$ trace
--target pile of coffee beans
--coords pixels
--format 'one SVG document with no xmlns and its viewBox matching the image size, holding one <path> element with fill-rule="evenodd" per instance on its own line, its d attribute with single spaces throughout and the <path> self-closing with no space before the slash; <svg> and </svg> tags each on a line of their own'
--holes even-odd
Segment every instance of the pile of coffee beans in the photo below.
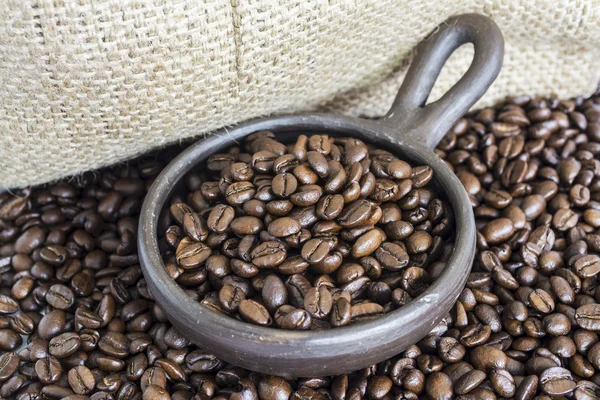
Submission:
<svg viewBox="0 0 600 400">
<path fill-rule="evenodd" d="M 436 151 L 454 168 L 471 197 L 479 229 L 476 259 L 466 287 L 450 314 L 424 339 L 383 363 L 344 375 L 290 380 L 254 373 L 226 363 L 190 343 L 170 325 L 164 313 L 149 295 L 136 255 L 137 217 L 148 186 L 173 155 L 165 152 L 123 165 L 45 186 L 0 195 L 0 398 L 7 399 L 217 399 L 407 399 L 586 399 L 600 399 L 600 290 L 597 285 L 600 267 L 600 95 L 589 99 L 562 100 L 519 97 L 466 117 L 457 124 Z"/>
<path fill-rule="evenodd" d="M 274 133 L 263 131 L 250 135 L 242 143 L 211 156 L 186 178 L 187 190 L 174 196 L 161 219 L 161 245 L 167 270 L 172 278 L 188 291 L 189 295 L 216 311 L 259 325 L 295 330 L 320 329 L 343 326 L 397 309 L 423 292 L 442 271 L 453 247 L 453 217 L 450 207 L 429 187 L 434 173 L 429 166 L 412 166 L 389 152 L 369 146 L 358 139 L 323 135 L 299 135 L 295 141 L 286 145 L 276 140 Z"/>
</svg>

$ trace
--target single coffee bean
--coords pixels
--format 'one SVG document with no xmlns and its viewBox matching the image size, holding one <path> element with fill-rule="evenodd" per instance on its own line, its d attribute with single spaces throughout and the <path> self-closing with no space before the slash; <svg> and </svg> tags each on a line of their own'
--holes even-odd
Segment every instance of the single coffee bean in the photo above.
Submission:
<svg viewBox="0 0 600 400">
<path fill-rule="evenodd" d="M 409 259 L 408 255 L 404 249 L 398 245 L 394 243 L 390 242 L 384 242 L 375 252 L 375 256 L 384 268 L 391 271 L 398 271 L 404 268 L 408 265 Z"/>
<path fill-rule="evenodd" d="M 238 287 L 230 285 L 224 285 L 219 292 L 219 296 L 218 297 L 221 304 L 224 309 L 229 312 L 233 312 L 237 310 L 241 301 L 245 299 L 245 295 L 243 291 Z"/>
<path fill-rule="evenodd" d="M 50 339 L 49 344 L 49 353 L 53 356 L 60 359 L 66 357 L 73 354 L 78 350 L 81 345 L 81 338 L 75 333 L 71 332 L 67 332 L 59 335 Z"/>
<path fill-rule="evenodd" d="M 305 330 L 310 328 L 312 324 L 312 320 L 311 315 L 308 311 L 283 304 L 275 313 L 275 319 L 277 326 L 283 329 L 292 330 Z"/>
<path fill-rule="evenodd" d="M 351 307 L 351 317 L 353 321 L 360 318 L 381 315 L 383 312 L 383 307 L 376 303 L 369 303 L 365 302 L 365 303 L 356 304 Z"/>
<path fill-rule="evenodd" d="M 558 396 L 570 393 L 575 389 L 576 384 L 571 374 L 567 369 L 559 367 L 554 367 L 546 370 L 541 374 L 539 379 L 541 388 L 543 392 L 551 396 Z"/>
<path fill-rule="evenodd" d="M 255 196 L 256 190 L 254 186 L 251 182 L 245 181 L 235 182 L 229 185 L 225 193 L 225 196 L 228 203 L 233 206 L 237 206 L 241 205 L 245 202 L 250 200 Z"/>
<path fill-rule="evenodd" d="M 268 326 L 272 324 L 272 319 L 269 313 L 265 307 L 259 303 L 253 300 L 249 300 L 245 299 L 240 302 L 239 306 L 239 310 L 240 314 L 245 320 L 249 322 L 257 325 Z"/>
<path fill-rule="evenodd" d="M 62 374 L 62 368 L 59 361 L 53 357 L 48 357 L 41 359 L 37 360 L 35 364 L 35 373 L 40 381 L 45 384 L 50 384 L 58 381 Z"/>
<path fill-rule="evenodd" d="M 262 221 L 256 217 L 250 216 L 242 216 L 236 218 L 231 221 L 230 226 L 231 230 L 238 236 L 249 235 L 253 235 L 258 233 L 263 230 L 264 226 Z"/>
<path fill-rule="evenodd" d="M 593 331 L 600 331 L 600 305 L 593 303 L 589 304 L 583 305 L 576 310 L 575 319 L 577 323 L 581 328 Z"/>
<path fill-rule="evenodd" d="M 327 238 L 319 237 L 321 238 L 317 238 L 311 239 L 304 244 L 301 251 L 301 255 L 307 262 L 311 264 L 315 264 L 321 262 L 327 255 L 332 248 L 334 243 Z"/>
<path fill-rule="evenodd" d="M 233 207 L 227 205 L 217 204 L 211 211 L 208 217 L 207 221 L 207 225 L 210 230 L 218 233 L 223 232 L 228 229 L 231 223 L 235 217 L 235 212 Z"/>
<path fill-rule="evenodd" d="M 332 298 L 330 292 L 325 286 L 321 286 L 317 288 L 312 288 L 308 290 L 304 298 L 304 307 L 310 314 L 316 318 L 324 318 L 329 315 L 333 305 Z"/>
<path fill-rule="evenodd" d="M 253 250 L 252 249 L 251 255 L 252 263 L 259 268 L 272 268 L 277 266 L 285 260 L 287 253 L 284 245 L 276 241 L 268 241 L 262 243 Z"/>
<path fill-rule="evenodd" d="M 68 380 L 69 384 L 75 393 L 82 395 L 90 392 L 94 389 L 95 385 L 95 378 L 90 369 L 84 366 L 78 366 L 71 369 L 68 373 Z"/>
<path fill-rule="evenodd" d="M 267 230 L 269 234 L 275 237 L 283 237 L 295 234 L 301 230 L 301 226 L 297 220 L 287 217 L 283 217 L 277 219 L 273 221 L 268 225 Z"/>
<path fill-rule="evenodd" d="M 11 352 L 6 352 L 0 356 L 0 382 L 4 382 L 10 378 L 19 368 L 20 360 L 19 356 L 15 353 Z"/>
<path fill-rule="evenodd" d="M 19 304 L 12 298 L 3 294 L 0 294 L 0 315 L 8 315 L 16 313 L 19 309 Z"/>
<path fill-rule="evenodd" d="M 351 322 L 352 314 L 352 310 L 351 301 L 344 297 L 340 297 L 333 303 L 331 312 L 331 316 L 330 321 L 333 326 L 343 326 L 348 324 Z"/>
<path fill-rule="evenodd" d="M 386 237 L 384 233 L 378 227 L 367 232 L 358 238 L 352 247 L 351 255 L 355 257 L 360 258 L 369 255 L 376 251 L 385 239 Z"/>
<path fill-rule="evenodd" d="M 486 378 L 486 374 L 482 371 L 472 369 L 464 374 L 456 381 L 454 386 L 456 393 L 460 395 L 464 395 L 470 392 L 482 383 Z"/>
<path fill-rule="evenodd" d="M 588 278 L 596 276 L 600 271 L 600 257 L 597 255 L 593 255 L 589 254 L 581 257 L 576 260 L 573 265 L 574 272 L 581 278 Z"/>
<path fill-rule="evenodd" d="M 74 295 L 73 291 L 66 286 L 60 284 L 56 284 L 50 287 L 45 297 L 46 301 L 52 306 L 58 309 L 65 310 L 69 309 L 73 305 L 74 301 Z"/>
<path fill-rule="evenodd" d="M 197 268 L 205 262 L 211 254 L 211 249 L 203 243 L 194 241 L 193 239 L 185 237 L 187 238 L 182 239 L 177 247 L 176 254 L 177 263 L 184 269 L 192 269 Z"/>
<path fill-rule="evenodd" d="M 282 280 L 277 276 L 277 275 L 271 274 L 265 279 L 264 284 L 262 290 L 262 296 L 265 307 L 272 313 L 276 311 L 279 307 L 287 303 L 288 299 L 288 295 L 287 290 Z"/>
<path fill-rule="evenodd" d="M 507 240 L 515 231 L 514 226 L 511 219 L 505 218 L 499 218 L 492 221 L 484 226 L 482 233 L 486 239 L 489 244 L 498 244 Z"/>
<path fill-rule="evenodd" d="M 552 297 L 545 291 L 541 289 L 536 289 L 529 294 L 529 300 L 531 307 L 540 312 L 545 314 L 550 313 L 554 310 L 555 303 Z"/>
</svg>

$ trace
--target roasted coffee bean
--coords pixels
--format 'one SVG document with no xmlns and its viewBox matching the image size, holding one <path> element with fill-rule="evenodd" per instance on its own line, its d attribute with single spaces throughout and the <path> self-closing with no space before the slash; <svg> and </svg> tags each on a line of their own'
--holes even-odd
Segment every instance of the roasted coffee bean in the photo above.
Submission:
<svg viewBox="0 0 600 400">
<path fill-rule="evenodd" d="M 287 217 L 283 217 L 274 220 L 268 225 L 267 230 L 269 234 L 275 237 L 283 237 L 295 234 L 301 231 L 301 226 L 297 220 Z"/>
<path fill-rule="evenodd" d="M 486 378 L 486 374 L 482 371 L 471 369 L 458 378 L 454 383 L 455 392 L 460 395 L 464 395 L 470 392 L 482 383 Z"/>
<path fill-rule="evenodd" d="M 193 269 L 201 266 L 211 254 L 211 249 L 203 243 L 194 241 L 193 239 L 185 237 L 187 238 L 182 239 L 177 247 L 176 253 L 176 257 L 178 265 L 185 269 Z"/>
<path fill-rule="evenodd" d="M 60 284 L 56 284 L 51 286 L 46 294 L 45 299 L 48 303 L 55 308 L 63 310 L 67 310 L 73 305 L 74 301 L 74 295 L 73 291 L 66 286 Z"/>
<path fill-rule="evenodd" d="M 75 333 L 71 332 L 67 332 L 54 337 L 49 341 L 49 354 L 57 358 L 63 358 L 67 357 L 71 355 L 77 351 L 81 345 L 81 338 Z"/>
<path fill-rule="evenodd" d="M 16 313 L 19 309 L 19 305 L 16 300 L 6 295 L 2 294 L 0 294 L 0 315 L 8 315 Z"/>
<path fill-rule="evenodd" d="M 333 304 L 331 293 L 329 291 L 325 286 L 321 286 L 317 288 L 312 288 L 308 290 L 304 298 L 304 307 L 310 314 L 316 318 L 325 318 L 330 312 L 332 308 Z"/>
<path fill-rule="evenodd" d="M 287 305 L 283 305 L 274 313 L 275 322 L 280 328 L 290 330 L 305 330 L 310 328 L 312 323 L 311 315 L 308 311 Z"/>
<path fill-rule="evenodd" d="M 591 303 L 589 304 L 583 305 L 576 310 L 575 319 L 577 323 L 581 328 L 593 331 L 600 331 L 600 305 L 595 303 Z"/>
<path fill-rule="evenodd" d="M 249 300 L 245 299 L 240 302 L 239 307 L 239 311 L 241 316 L 247 321 L 254 324 L 259 325 L 267 326 L 272 324 L 272 319 L 269 313 L 265 307 L 259 303 L 253 300 Z"/>
<path fill-rule="evenodd" d="M 209 232 L 208 227 L 206 223 L 203 218 L 196 213 L 191 212 L 184 215 L 182 223 L 185 234 L 191 238 L 196 241 L 201 241 L 206 240 Z"/>
<path fill-rule="evenodd" d="M 81 395 L 86 394 L 90 392 L 94 389 L 95 385 L 95 378 L 91 370 L 84 366 L 78 366 L 68 371 L 68 381 L 70 386 L 74 392 Z"/>
<path fill-rule="evenodd" d="M 425 392 L 429 398 L 436 399 L 452 399 L 454 391 L 452 382 L 449 377 L 445 373 L 441 372 L 436 372 L 428 376 L 425 385 Z"/>
<path fill-rule="evenodd" d="M 261 379 L 257 386 L 258 394 L 261 399 L 270 400 L 275 400 L 288 399 L 292 392 L 292 387 L 287 381 L 282 378 L 274 376 L 266 376 Z"/>
<path fill-rule="evenodd" d="M 400 246 L 394 243 L 390 242 L 384 242 L 375 252 L 375 256 L 384 268 L 391 271 L 398 271 L 406 267 L 409 261 L 409 257 L 405 250 Z"/>
<path fill-rule="evenodd" d="M 37 360 L 35 364 L 35 373 L 40 381 L 45 384 L 48 384 L 56 382 L 59 380 L 62 374 L 63 370 L 59 362 L 56 358 L 52 357 L 48 357 L 41 359 Z"/>
<path fill-rule="evenodd" d="M 268 241 L 260 244 L 251 252 L 252 263 L 259 268 L 272 268 L 277 266 L 283 262 L 287 256 L 287 252 L 284 245 L 277 241 Z"/>
<path fill-rule="evenodd" d="M 228 229 L 231 223 L 235 217 L 235 210 L 231 206 L 222 204 L 217 204 L 211 211 L 208 217 L 207 222 L 208 227 L 211 231 L 220 233 Z"/>
<path fill-rule="evenodd" d="M 0 355 L 0 382 L 3 382 L 9 379 L 19 368 L 20 360 L 19 356 L 16 353 L 8 352 Z"/>
<path fill-rule="evenodd" d="M 229 312 L 233 312 L 237 310 L 241 301 L 245 299 L 245 295 L 243 291 L 238 287 L 230 285 L 224 285 L 219 292 L 218 298 L 221 305 L 225 310 Z"/>
<path fill-rule="evenodd" d="M 490 222 L 483 227 L 482 233 L 489 244 L 493 245 L 498 244 L 507 240 L 512 236 L 515 231 L 514 226 L 511 219 L 505 218 L 499 218 Z"/>
<path fill-rule="evenodd" d="M 287 303 L 288 299 L 288 295 L 287 290 L 282 280 L 276 275 L 271 274 L 265 279 L 264 284 L 262 290 L 262 296 L 265 307 L 269 310 L 269 312 L 273 313 L 281 306 Z"/>
<path fill-rule="evenodd" d="M 554 367 L 546 370 L 539 376 L 540 385 L 543 392 L 551 396 L 558 396 L 571 393 L 575 388 L 576 384 L 571 374 L 567 369 L 559 367 Z"/>
<path fill-rule="evenodd" d="M 385 239 L 386 237 L 385 233 L 379 228 L 375 228 L 360 236 L 356 241 L 352 247 L 351 253 L 353 257 L 359 258 L 370 255 L 376 251 Z"/>
</svg>

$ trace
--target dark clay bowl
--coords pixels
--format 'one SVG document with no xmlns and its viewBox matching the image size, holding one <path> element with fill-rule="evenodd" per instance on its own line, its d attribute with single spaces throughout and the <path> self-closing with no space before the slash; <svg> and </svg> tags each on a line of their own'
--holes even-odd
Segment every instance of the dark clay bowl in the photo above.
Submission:
<svg viewBox="0 0 600 400">
<path fill-rule="evenodd" d="M 334 375 L 344 373 L 378 363 L 397 354 L 424 337 L 449 311 L 465 285 L 475 254 L 475 223 L 468 196 L 459 180 L 433 150 L 442 137 L 483 94 L 499 73 L 503 57 L 503 37 L 496 24 L 485 16 L 468 14 L 449 19 L 419 45 L 415 58 L 391 110 L 387 116 L 378 120 L 364 120 L 337 115 L 319 114 L 296 115 L 257 119 L 222 131 L 187 148 L 162 171 L 150 189 L 144 202 L 139 225 L 139 255 L 145 278 L 153 296 L 175 327 L 190 340 L 223 360 L 251 370 L 287 377 L 300 377 Z M 428 164 L 434 171 L 434 183 L 453 208 L 456 228 L 455 247 L 443 273 L 423 294 L 401 308 L 374 320 L 324 331 L 289 331 L 256 326 L 213 311 L 190 299 L 168 275 L 159 252 L 157 229 L 159 216 L 184 175 L 211 155 L 237 143 L 247 135 L 260 130 L 271 130 L 284 140 L 301 133 L 317 133 L 352 136 L 381 147 L 417 164 Z M 430 91 L 443 65 L 452 52 L 464 43 L 473 43 L 476 49 L 470 70 L 438 101 L 425 105 Z"/>
</svg>

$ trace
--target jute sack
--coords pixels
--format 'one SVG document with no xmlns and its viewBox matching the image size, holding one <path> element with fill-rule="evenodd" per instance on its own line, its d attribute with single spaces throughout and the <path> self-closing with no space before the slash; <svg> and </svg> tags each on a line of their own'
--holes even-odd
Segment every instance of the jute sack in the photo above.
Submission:
<svg viewBox="0 0 600 400">
<path fill-rule="evenodd" d="M 478 106 L 485 106 L 512 94 L 572 96 L 592 94 L 600 77 L 600 2 L 593 0 L 434 0 L 4 0 L 0 2 L 0 187 L 9 188 L 36 184 L 128 159 L 152 148 L 261 115 L 319 108 L 357 115 L 378 116 L 387 110 L 408 66 L 413 47 L 447 17 L 464 12 L 478 12 L 492 17 L 499 24 L 506 38 L 506 55 L 502 74 Z M 457 50 L 438 81 L 432 97 L 437 97 L 455 82 L 472 60 L 470 50 Z"/>
</svg>

